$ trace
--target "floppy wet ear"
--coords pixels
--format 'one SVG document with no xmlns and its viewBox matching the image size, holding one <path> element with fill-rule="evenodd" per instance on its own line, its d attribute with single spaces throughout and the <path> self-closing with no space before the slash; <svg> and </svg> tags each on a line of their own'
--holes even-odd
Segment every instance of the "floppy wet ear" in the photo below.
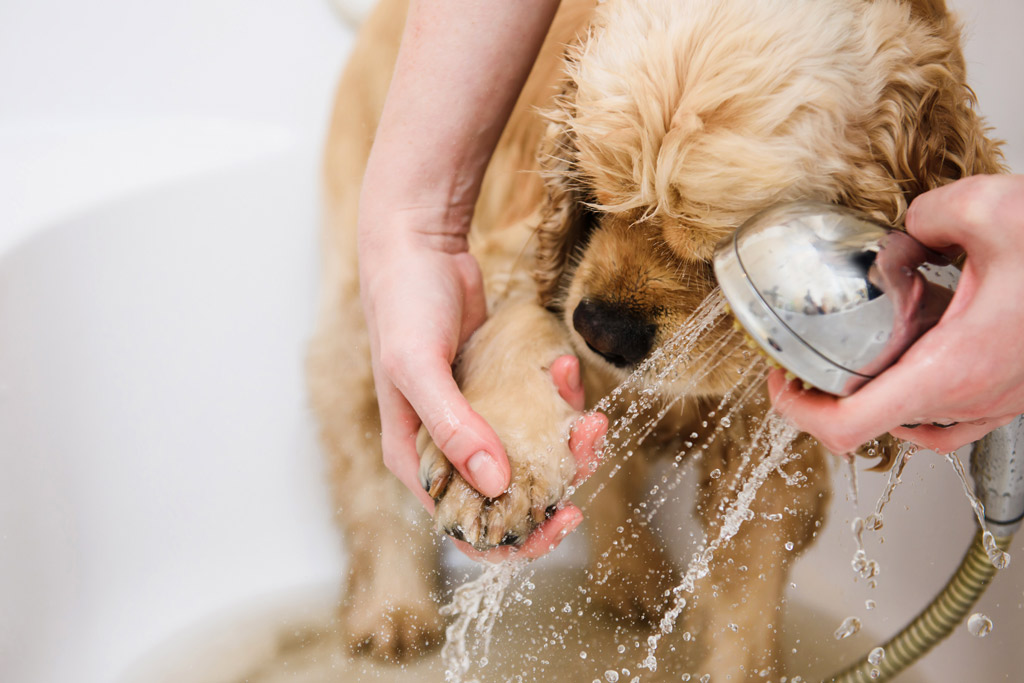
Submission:
<svg viewBox="0 0 1024 683">
<path fill-rule="evenodd" d="M 565 86 L 553 109 L 545 113 L 548 125 L 539 150 L 539 161 L 545 185 L 545 194 L 536 235 L 537 243 L 534 277 L 537 284 L 540 303 L 547 308 L 558 308 L 560 287 L 574 250 L 583 236 L 588 215 L 584 200 L 581 180 L 576 169 L 577 147 L 571 125 L 574 109 L 573 101 L 576 85 L 570 80 Z"/>
<path fill-rule="evenodd" d="M 859 208 L 882 213 L 892 222 L 901 223 L 908 203 L 918 195 L 963 177 L 983 173 L 1006 172 L 999 142 L 989 137 L 989 129 L 975 110 L 976 96 L 967 83 L 965 65 L 960 46 L 960 25 L 939 0 L 914 0 L 908 8 L 923 30 L 907 32 L 905 45 L 890 57 L 895 67 L 890 69 L 876 110 L 867 128 L 873 163 L 899 187 L 883 203 L 876 195 L 875 204 Z"/>
</svg>

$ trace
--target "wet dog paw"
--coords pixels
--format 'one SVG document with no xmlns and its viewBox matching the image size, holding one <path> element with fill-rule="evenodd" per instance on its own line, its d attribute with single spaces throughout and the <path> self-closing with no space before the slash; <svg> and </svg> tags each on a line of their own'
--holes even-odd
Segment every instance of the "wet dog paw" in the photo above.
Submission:
<svg viewBox="0 0 1024 683">
<path fill-rule="evenodd" d="M 472 488 L 450 464 L 425 431 L 421 430 L 418 446 L 421 454 L 420 483 L 436 503 L 434 525 L 437 531 L 468 543 L 481 552 L 499 546 L 520 546 L 534 529 L 554 513 L 558 504 L 565 498 L 568 486 L 575 472 L 575 463 L 568 448 L 563 428 L 559 427 L 550 434 L 555 443 L 530 445 L 520 442 L 510 448 L 511 440 L 506 442 L 511 472 L 511 482 L 506 491 L 496 498 L 487 498 Z"/>
<path fill-rule="evenodd" d="M 390 600 L 377 601 L 363 601 L 349 607 L 344 613 L 343 627 L 344 639 L 351 652 L 387 661 L 405 661 L 428 651 L 442 642 L 444 634 L 442 621 L 434 604 L 426 600 L 397 602 Z"/>
</svg>

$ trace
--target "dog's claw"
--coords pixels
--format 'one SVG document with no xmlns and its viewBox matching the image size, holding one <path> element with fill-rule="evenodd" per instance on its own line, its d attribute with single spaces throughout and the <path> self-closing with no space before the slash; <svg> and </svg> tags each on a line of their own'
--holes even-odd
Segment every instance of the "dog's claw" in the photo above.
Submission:
<svg viewBox="0 0 1024 683">
<path fill-rule="evenodd" d="M 440 473 L 435 476 L 428 483 L 425 489 L 430 497 L 436 502 L 441 498 L 451 480 L 451 474 L 452 470 L 449 468 L 444 468 Z"/>
</svg>

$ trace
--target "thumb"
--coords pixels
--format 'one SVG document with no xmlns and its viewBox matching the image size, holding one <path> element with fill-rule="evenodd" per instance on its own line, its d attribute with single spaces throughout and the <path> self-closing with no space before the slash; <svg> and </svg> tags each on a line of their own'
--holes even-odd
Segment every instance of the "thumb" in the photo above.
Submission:
<svg viewBox="0 0 1024 683">
<path fill-rule="evenodd" d="M 393 368 L 392 379 L 419 416 L 434 442 L 463 477 L 481 494 L 489 498 L 497 497 L 507 489 L 510 481 L 510 469 L 506 455 L 498 437 L 484 419 L 473 410 L 461 392 L 452 375 L 451 368 L 442 358 L 437 361 L 414 368 L 403 367 Z"/>
</svg>

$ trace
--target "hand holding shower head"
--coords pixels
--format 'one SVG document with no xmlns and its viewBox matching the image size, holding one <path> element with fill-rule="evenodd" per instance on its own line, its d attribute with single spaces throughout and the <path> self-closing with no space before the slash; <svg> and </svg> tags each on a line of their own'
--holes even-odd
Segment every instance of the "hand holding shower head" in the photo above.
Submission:
<svg viewBox="0 0 1024 683">
<path fill-rule="evenodd" d="M 806 201 L 776 206 L 756 214 L 716 247 L 713 266 L 720 287 L 736 318 L 769 356 L 804 381 L 824 391 L 841 396 L 847 396 L 897 360 L 912 343 L 937 322 L 951 299 L 959 272 L 943 256 L 927 248 L 903 232 L 880 225 L 861 213 L 826 203 Z"/>
<path fill-rule="evenodd" d="M 713 266 L 720 287 L 736 318 L 767 355 L 808 383 L 824 391 L 842 396 L 849 395 L 897 360 L 907 348 L 938 321 L 952 297 L 959 273 L 947 260 L 904 233 L 878 224 L 862 214 L 816 201 L 775 206 L 754 216 L 716 247 Z M 828 681 L 890 680 L 950 633 L 984 591 L 995 570 L 984 534 L 980 530 L 962 563 L 947 586 L 922 613 L 883 646 L 887 656 L 881 663 L 865 658 Z M 976 493 L 985 507 L 986 518 L 998 548 L 1005 549 L 1024 518 L 1024 417 L 1020 417 L 977 442 L 971 454 Z"/>
</svg>

